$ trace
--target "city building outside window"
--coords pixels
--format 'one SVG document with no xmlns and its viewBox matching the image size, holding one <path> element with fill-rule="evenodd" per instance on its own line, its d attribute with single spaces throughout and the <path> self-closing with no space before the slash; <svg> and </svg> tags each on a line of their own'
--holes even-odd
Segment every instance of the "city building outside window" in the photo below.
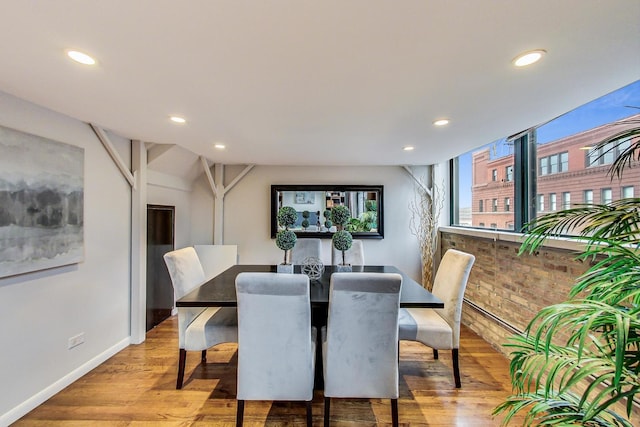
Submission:
<svg viewBox="0 0 640 427">
<path fill-rule="evenodd" d="M 512 165 L 505 167 L 505 171 L 506 181 L 509 182 L 513 181 L 513 165 Z"/>
<path fill-rule="evenodd" d="M 482 227 L 494 223 L 519 232 L 526 223 L 552 209 L 570 209 L 573 203 L 599 203 L 603 200 L 612 200 L 632 194 L 637 197 L 634 188 L 640 180 L 640 162 L 634 159 L 633 167 L 627 169 L 621 180 L 614 176 L 613 182 L 607 172 L 611 163 L 631 142 L 616 143 L 596 151 L 591 148 L 600 142 L 625 130 L 637 128 L 640 117 L 639 109 L 628 107 L 640 106 L 640 80 L 538 126 L 533 122 L 531 128 L 509 138 L 505 137 L 463 154 L 452 160 L 452 183 L 455 187 L 456 200 L 452 200 L 451 225 Z M 504 208 L 499 211 L 487 208 L 494 199 L 505 201 Z M 474 207 L 479 206 L 482 199 L 486 208 L 480 213 Z M 545 201 L 538 198 L 549 194 L 548 206 L 544 206 Z M 600 189 L 612 188 L 611 196 Z M 494 170 L 505 173 L 499 178 L 494 174 Z M 593 191 L 598 192 L 594 200 Z"/>
<path fill-rule="evenodd" d="M 544 212 L 544 195 L 542 194 L 538 194 L 537 199 L 537 204 L 536 208 L 537 212 Z"/>
<path fill-rule="evenodd" d="M 583 195 L 583 203 L 588 204 L 593 204 L 593 190 L 584 190 Z"/>
<path fill-rule="evenodd" d="M 493 212 L 497 212 L 498 210 L 498 199 L 493 199 L 492 202 L 492 210 Z"/>
<path fill-rule="evenodd" d="M 563 192 L 562 195 L 562 208 L 563 210 L 570 209 L 571 207 L 571 193 L 569 192 Z"/>
<path fill-rule="evenodd" d="M 499 179 L 498 178 L 497 169 L 493 169 L 492 172 L 492 181 L 495 182 Z"/>
<path fill-rule="evenodd" d="M 601 190 L 601 204 L 610 204 L 612 201 L 612 189 L 610 188 L 605 188 Z"/>
<path fill-rule="evenodd" d="M 632 186 L 625 186 L 623 187 L 622 188 L 622 198 L 633 198 L 634 196 L 634 187 Z"/>
<path fill-rule="evenodd" d="M 483 204 L 483 200 L 481 200 L 483 199 L 479 200 L 479 212 L 483 212 L 484 210 Z"/>
</svg>

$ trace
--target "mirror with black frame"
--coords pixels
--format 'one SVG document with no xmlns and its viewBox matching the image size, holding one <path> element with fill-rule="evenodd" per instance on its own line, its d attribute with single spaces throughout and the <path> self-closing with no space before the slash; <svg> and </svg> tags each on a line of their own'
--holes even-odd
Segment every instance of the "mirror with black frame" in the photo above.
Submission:
<svg viewBox="0 0 640 427">
<path fill-rule="evenodd" d="M 337 205 L 343 205 L 349 208 L 352 216 L 344 227 L 356 238 L 383 238 L 383 185 L 271 185 L 271 237 L 275 238 L 279 228 L 277 221 L 277 211 L 284 206 L 291 206 L 296 210 L 298 217 L 295 225 L 289 229 L 296 232 L 297 237 L 331 238 L 336 229 L 335 225 L 331 223 L 330 212 L 331 208 Z"/>
</svg>

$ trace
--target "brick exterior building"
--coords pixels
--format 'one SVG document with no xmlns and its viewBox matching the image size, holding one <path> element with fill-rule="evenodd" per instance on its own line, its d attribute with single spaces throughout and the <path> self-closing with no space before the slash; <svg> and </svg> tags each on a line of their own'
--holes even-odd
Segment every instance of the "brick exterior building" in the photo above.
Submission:
<svg viewBox="0 0 640 427">
<path fill-rule="evenodd" d="M 597 153 L 585 149 L 623 130 L 638 126 L 637 122 L 640 118 L 639 114 L 614 124 L 609 124 L 598 127 L 548 143 L 537 145 L 537 187 L 535 199 L 536 213 L 542 214 L 567 208 L 574 204 L 587 203 L 601 204 L 627 197 L 640 197 L 640 169 L 637 162 L 625 171 L 622 179 L 611 179 L 607 172 L 617 152 L 612 152 L 596 161 Z M 489 148 L 472 154 L 472 211 L 471 216 L 472 226 L 503 229 L 513 229 L 514 225 L 513 203 L 514 199 L 513 166 L 513 154 L 495 159 L 491 159 Z"/>
</svg>

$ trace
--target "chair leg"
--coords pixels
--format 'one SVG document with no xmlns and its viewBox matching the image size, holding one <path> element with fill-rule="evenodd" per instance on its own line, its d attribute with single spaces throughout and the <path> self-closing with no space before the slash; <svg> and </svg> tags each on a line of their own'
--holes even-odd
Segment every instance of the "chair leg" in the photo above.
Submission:
<svg viewBox="0 0 640 427">
<path fill-rule="evenodd" d="M 453 350 L 452 348 L 452 353 L 453 367 L 455 384 L 456 388 L 461 388 L 461 384 L 459 366 L 459 353 L 458 349 L 454 348 Z"/>
<path fill-rule="evenodd" d="M 324 427 L 329 427 L 330 422 L 330 399 L 329 397 L 325 397 L 324 402 Z"/>
<path fill-rule="evenodd" d="M 202 364 L 206 364 L 207 362 L 207 350 L 205 349 L 206 350 L 202 350 L 201 357 L 201 362 Z"/>
<path fill-rule="evenodd" d="M 396 399 L 391 399 L 392 422 L 393 427 L 398 427 L 398 400 Z"/>
<path fill-rule="evenodd" d="M 236 427 L 240 427 L 243 426 L 243 420 L 244 404 L 244 400 L 239 400 L 238 399 L 237 404 L 236 426 Z"/>
<path fill-rule="evenodd" d="M 307 423 L 307 427 L 312 427 L 312 406 L 311 401 L 307 401 L 306 404 L 306 411 Z"/>
<path fill-rule="evenodd" d="M 437 349 L 433 349 L 433 355 L 434 359 L 436 359 L 437 360 L 439 356 L 438 351 Z"/>
<path fill-rule="evenodd" d="M 176 389 L 181 389 L 183 385 L 183 380 L 185 367 L 186 357 L 186 350 L 180 348 L 179 353 L 179 358 L 178 371 L 177 378 Z"/>
</svg>

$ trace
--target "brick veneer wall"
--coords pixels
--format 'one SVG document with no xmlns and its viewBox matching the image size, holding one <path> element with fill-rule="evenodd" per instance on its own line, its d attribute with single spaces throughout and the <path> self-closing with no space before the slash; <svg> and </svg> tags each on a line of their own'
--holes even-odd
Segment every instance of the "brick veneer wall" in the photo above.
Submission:
<svg viewBox="0 0 640 427">
<path fill-rule="evenodd" d="M 509 351 L 502 346 L 513 333 L 508 326 L 522 331 L 535 314 L 543 307 L 566 300 L 568 293 L 576 278 L 587 270 L 588 263 L 575 260 L 576 253 L 568 250 L 543 247 L 536 256 L 526 254 L 518 256 L 519 244 L 479 237 L 447 232 L 440 232 L 442 253 L 451 248 L 474 254 L 476 258 L 466 289 L 462 323 L 470 328 L 503 354 L 508 355 Z"/>
</svg>

